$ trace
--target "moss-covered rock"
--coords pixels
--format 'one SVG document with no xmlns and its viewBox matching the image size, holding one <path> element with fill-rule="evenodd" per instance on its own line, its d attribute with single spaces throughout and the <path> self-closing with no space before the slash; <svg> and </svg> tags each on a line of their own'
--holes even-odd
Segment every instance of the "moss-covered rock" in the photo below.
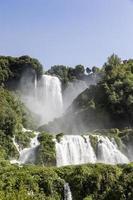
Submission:
<svg viewBox="0 0 133 200">
<path fill-rule="evenodd" d="M 64 133 L 60 133 L 56 135 L 56 138 L 57 142 L 60 142 L 62 137 L 64 136 Z"/>
<path fill-rule="evenodd" d="M 97 154 L 97 150 L 98 138 L 96 135 L 91 135 L 89 136 L 91 144 L 96 154 Z"/>
<path fill-rule="evenodd" d="M 22 149 L 28 147 L 29 147 L 31 139 L 32 138 L 35 136 L 34 133 L 34 131 L 25 131 L 21 130 L 23 131 L 17 133 L 15 136 L 15 140 L 20 147 Z"/>
<path fill-rule="evenodd" d="M 97 136 L 95 135 L 99 135 L 106 136 L 112 141 L 112 139 L 114 139 L 117 145 L 119 150 L 125 153 L 127 152 L 126 145 L 127 145 L 125 141 L 124 140 L 124 139 L 126 135 L 125 133 L 123 138 L 122 134 L 123 136 L 123 131 L 118 130 L 120 129 L 114 128 L 116 129 L 98 129 L 88 134 L 90 134 L 90 140 L 92 145 L 95 151 L 96 149 L 96 145 L 97 141 L 96 140 Z"/>
<path fill-rule="evenodd" d="M 37 155 L 36 164 L 40 164 L 46 166 L 52 166 L 56 165 L 56 157 L 55 146 L 55 142 L 53 140 L 53 136 L 51 134 L 44 132 L 43 132 L 39 135 L 38 139 L 40 143 L 40 144 L 37 150 Z"/>
<path fill-rule="evenodd" d="M 3 133 L 0 129 L 0 159 L 4 159 L 6 160 L 12 158 L 18 158 L 19 154 L 13 143 L 12 138 L 12 137 L 8 135 L 6 137 L 5 133 Z"/>
</svg>

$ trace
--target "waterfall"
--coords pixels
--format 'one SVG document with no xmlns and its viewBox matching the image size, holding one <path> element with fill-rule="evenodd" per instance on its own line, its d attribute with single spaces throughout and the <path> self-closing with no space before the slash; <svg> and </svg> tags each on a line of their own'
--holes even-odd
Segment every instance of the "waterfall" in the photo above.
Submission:
<svg viewBox="0 0 133 200">
<path fill-rule="evenodd" d="M 76 164 L 81 164 L 91 162 L 91 163 L 95 163 L 96 161 L 96 157 L 93 149 L 90 142 L 89 137 L 84 136 L 85 138 L 81 137 L 83 136 L 75 135 L 64 135 L 59 143 L 56 140 L 56 153 L 57 159 L 56 157 L 57 162 L 57 166 L 71 165 Z"/>
<path fill-rule="evenodd" d="M 22 94 L 22 100 L 29 109 L 29 110 L 37 115 L 39 120 L 39 126 L 47 123 L 57 117 L 61 116 L 63 109 L 63 102 L 62 97 L 61 84 L 60 80 L 56 77 L 48 75 L 42 75 L 42 76 L 38 82 L 35 74 L 34 78 L 34 82 L 31 83 L 31 78 L 29 78 L 29 82 L 22 78 L 21 82 Z"/>
<path fill-rule="evenodd" d="M 117 145 L 114 139 L 110 139 L 107 137 L 98 135 L 94 135 L 94 137 L 97 137 L 96 147 L 95 151 L 93 148 L 90 139 L 89 135 L 79 136 L 81 135 L 65 135 L 60 139 L 59 143 L 55 138 L 56 153 L 56 157 L 57 167 L 61 166 L 72 165 L 90 163 L 100 163 L 111 164 L 128 163 L 129 159 L 119 150 Z M 13 142 L 15 146 L 19 153 L 19 159 L 17 160 L 12 160 L 9 162 L 14 163 L 24 164 L 29 163 L 34 163 L 36 158 L 35 156 L 36 154 L 36 148 L 38 147 L 39 143 L 38 138 L 37 140 L 39 133 L 35 131 L 35 137 L 32 138 L 30 144 L 29 148 L 27 148 L 21 149 L 19 145 L 19 144 L 16 143 L 15 138 L 13 138 Z"/>
<path fill-rule="evenodd" d="M 35 91 L 37 88 L 37 76 L 35 72 L 35 76 L 34 85 Z"/>
<path fill-rule="evenodd" d="M 117 145 L 114 140 L 109 140 L 109 138 L 108 137 L 98 136 L 97 135 L 98 139 L 98 152 L 97 150 L 98 156 L 98 161 L 101 162 L 112 164 L 121 163 L 127 163 L 128 161 L 127 157 L 123 154 L 120 151 L 117 146 Z"/>
<path fill-rule="evenodd" d="M 20 151 L 20 155 L 18 161 L 20 161 L 18 162 L 22 164 L 29 163 L 34 163 L 36 158 L 35 153 L 37 146 L 39 146 L 39 142 L 37 138 L 38 138 L 39 133 L 37 131 L 35 134 L 35 137 L 31 139 L 30 146 L 29 148 L 24 148 L 24 149 Z"/>
<path fill-rule="evenodd" d="M 68 183 L 65 183 L 64 186 L 64 200 L 72 200 L 72 196 L 70 188 Z"/>
<path fill-rule="evenodd" d="M 63 105 L 62 96 L 61 85 L 60 80 L 56 77 L 48 75 L 43 75 L 41 79 L 38 83 L 38 87 L 37 92 L 38 100 L 41 106 L 41 111 L 43 111 L 42 115 L 43 119 L 46 123 L 53 120 L 54 118 L 59 117 L 62 113 Z"/>
<path fill-rule="evenodd" d="M 15 138 L 14 136 L 13 141 L 13 143 L 17 150 L 18 150 L 19 154 L 19 159 L 17 160 L 11 160 L 10 163 L 13 164 L 17 163 L 19 164 L 34 163 L 36 158 L 36 149 L 39 145 L 40 144 L 37 138 L 38 138 L 39 132 L 35 132 L 35 137 L 31 138 L 30 146 L 27 148 L 22 149 L 18 146 L 20 145 L 16 143 Z"/>
<path fill-rule="evenodd" d="M 62 137 L 60 142 L 57 142 L 56 140 L 56 156 L 57 166 L 73 165 L 77 164 L 90 163 L 94 163 L 101 162 L 109 164 L 126 163 L 130 162 L 129 161 L 127 157 L 119 150 L 117 144 L 113 141 L 115 140 L 109 140 L 109 138 L 102 136 L 96 136 L 97 138 L 97 155 L 93 148 L 89 138 L 89 136 L 70 135 L 66 135 Z"/>
</svg>

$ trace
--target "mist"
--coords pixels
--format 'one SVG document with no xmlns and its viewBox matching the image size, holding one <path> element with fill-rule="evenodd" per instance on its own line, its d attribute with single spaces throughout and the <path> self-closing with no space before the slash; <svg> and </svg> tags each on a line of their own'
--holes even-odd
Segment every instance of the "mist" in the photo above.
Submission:
<svg viewBox="0 0 133 200">
<path fill-rule="evenodd" d="M 72 82 L 67 83 L 69 84 L 68 85 L 65 90 L 63 96 L 63 103 L 64 111 L 68 110 L 67 109 L 72 103 L 75 98 L 88 87 L 90 86 L 84 81 L 80 80 L 76 80 Z"/>
<path fill-rule="evenodd" d="M 76 80 L 72 82 L 69 82 L 67 86 L 63 92 L 60 80 L 57 77 L 49 75 L 42 75 L 38 81 L 34 70 L 30 71 L 30 70 L 24 72 L 20 81 L 19 87 L 21 91 L 21 97 L 22 101 L 26 106 L 36 117 L 38 127 L 43 127 L 43 129 L 49 132 L 56 133 L 63 132 L 67 134 L 79 134 L 83 132 L 88 130 L 88 123 L 90 120 L 90 129 L 91 127 L 91 119 L 90 114 L 87 114 L 87 123 L 86 120 L 86 114 L 84 117 L 84 113 L 78 112 L 77 108 L 74 108 L 74 102 L 77 97 L 91 85 L 97 84 L 97 77 L 93 76 L 85 80 Z"/>
<path fill-rule="evenodd" d="M 97 124 L 92 123 L 92 117 L 94 122 L 95 120 L 95 115 L 87 111 L 86 113 L 81 111 L 81 110 L 74 106 L 78 96 L 87 89 L 89 89 L 90 85 L 96 85 L 99 80 L 100 80 L 99 77 L 95 76 L 92 73 L 92 76 L 87 78 L 83 80 L 76 80 L 72 82 L 69 82 L 67 86 L 63 92 L 63 111 L 62 115 L 58 118 L 55 118 L 54 120 L 47 123 L 40 127 L 39 130 L 42 131 L 44 130 L 49 132 L 55 134 L 63 132 L 65 134 L 81 134 L 88 131 L 89 130 L 91 130 L 101 126 L 103 129 L 103 123 L 102 125 L 96 122 Z"/>
<path fill-rule="evenodd" d="M 47 75 L 42 75 L 40 79 L 38 81 L 35 73 L 30 73 L 26 71 L 25 71 L 20 81 L 19 87 L 21 91 L 21 97 L 22 101 L 31 112 L 32 113 L 36 115 L 38 126 L 45 124 L 57 117 L 61 116 L 63 111 L 63 105 L 61 88 L 61 84 L 58 78 L 56 77 L 51 76 Z"/>
</svg>

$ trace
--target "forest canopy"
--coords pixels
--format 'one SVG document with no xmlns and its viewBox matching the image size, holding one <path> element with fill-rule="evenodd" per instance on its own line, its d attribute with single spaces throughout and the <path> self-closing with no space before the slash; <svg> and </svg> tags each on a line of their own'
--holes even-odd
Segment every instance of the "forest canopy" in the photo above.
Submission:
<svg viewBox="0 0 133 200">
<path fill-rule="evenodd" d="M 20 79 L 22 75 L 25 71 L 29 70 L 33 73 L 36 73 L 38 78 L 43 72 L 43 68 L 39 61 L 37 59 L 29 57 L 29 56 L 14 57 L 8 56 L 0 56 L 0 84 L 7 85 L 9 87 L 11 87 L 13 81 L 14 82 L 16 83 L 13 85 L 17 84 Z"/>
</svg>

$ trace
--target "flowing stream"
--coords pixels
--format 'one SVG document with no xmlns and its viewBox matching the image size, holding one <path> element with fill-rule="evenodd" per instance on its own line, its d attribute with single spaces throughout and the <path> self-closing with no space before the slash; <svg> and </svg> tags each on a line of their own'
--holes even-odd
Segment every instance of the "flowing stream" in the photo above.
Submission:
<svg viewBox="0 0 133 200">
<path fill-rule="evenodd" d="M 72 200 L 72 195 L 69 184 L 67 183 L 65 183 L 64 186 L 64 200 Z"/>
</svg>

